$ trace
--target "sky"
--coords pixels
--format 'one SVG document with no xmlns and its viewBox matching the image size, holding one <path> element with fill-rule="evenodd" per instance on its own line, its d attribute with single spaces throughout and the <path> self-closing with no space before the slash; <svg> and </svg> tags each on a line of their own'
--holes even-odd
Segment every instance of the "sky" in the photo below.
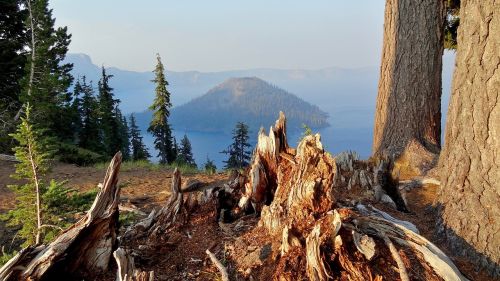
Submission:
<svg viewBox="0 0 500 281">
<path fill-rule="evenodd" d="M 72 36 L 70 53 L 84 53 L 90 56 L 95 64 L 137 71 L 151 71 L 155 64 L 155 54 L 160 53 L 164 63 L 169 70 L 180 71 L 198 70 L 207 72 L 257 68 L 301 69 L 319 69 L 328 67 L 359 68 L 379 65 L 382 45 L 384 0 L 316 0 L 312 1 L 290 0 L 254 0 L 250 1 L 220 0 L 141 0 L 51 0 L 50 5 L 56 18 L 56 26 L 67 26 Z"/>
</svg>

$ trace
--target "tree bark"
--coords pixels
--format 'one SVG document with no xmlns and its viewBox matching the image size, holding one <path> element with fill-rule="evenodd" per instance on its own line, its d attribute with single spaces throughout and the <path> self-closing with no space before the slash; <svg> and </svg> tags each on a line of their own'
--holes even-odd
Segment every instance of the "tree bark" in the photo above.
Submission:
<svg viewBox="0 0 500 281">
<path fill-rule="evenodd" d="M 430 161 L 429 157 L 421 159 L 422 150 L 434 154 L 438 153 L 440 148 L 441 118 L 440 104 L 441 96 L 441 84 L 444 12 L 443 1 L 427 0 L 420 1 L 404 0 L 386 0 L 383 49 L 375 117 L 375 122 L 372 152 L 376 156 L 384 155 L 397 158 L 406 152 L 411 153 L 406 159 L 413 160 L 412 166 L 420 166 L 425 161 Z"/>
<path fill-rule="evenodd" d="M 440 158 L 441 188 L 438 199 L 441 209 L 441 220 L 438 225 L 438 232 L 446 238 L 453 251 L 467 257 L 496 276 L 500 276 L 500 121 L 500 1 L 462 0 L 461 5 L 456 67 L 453 79 L 452 94 L 448 113 L 444 148 Z"/>
</svg>

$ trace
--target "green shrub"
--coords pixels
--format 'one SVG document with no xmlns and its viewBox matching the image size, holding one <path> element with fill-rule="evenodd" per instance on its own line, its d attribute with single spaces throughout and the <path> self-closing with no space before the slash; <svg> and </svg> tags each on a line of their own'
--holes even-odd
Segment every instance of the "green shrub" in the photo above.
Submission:
<svg viewBox="0 0 500 281">
<path fill-rule="evenodd" d="M 216 165 L 214 163 L 211 159 L 208 158 L 208 155 L 207 158 L 205 165 L 204 163 L 204 170 L 206 174 L 211 175 L 216 173 L 217 169 Z"/>
<path fill-rule="evenodd" d="M 16 250 L 11 253 L 6 253 L 4 247 L 1 248 L 2 252 L 0 256 L 0 267 L 1 267 L 5 264 L 17 254 Z"/>
<path fill-rule="evenodd" d="M 75 164 L 81 166 L 86 166 L 94 164 L 100 162 L 106 161 L 106 157 L 102 155 L 89 150 L 78 147 L 76 145 L 65 143 L 59 143 L 58 148 L 57 157 L 59 161 L 67 163 Z"/>
</svg>

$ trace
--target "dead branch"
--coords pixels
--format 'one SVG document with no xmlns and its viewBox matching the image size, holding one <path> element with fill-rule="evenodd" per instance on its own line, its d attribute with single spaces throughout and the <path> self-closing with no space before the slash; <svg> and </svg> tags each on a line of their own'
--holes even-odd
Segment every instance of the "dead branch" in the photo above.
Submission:
<svg viewBox="0 0 500 281">
<path fill-rule="evenodd" d="M 223 264 L 221 263 L 209 249 L 207 249 L 206 252 L 209 257 L 214 264 L 218 269 L 220 271 L 222 280 L 225 281 L 229 281 L 229 276 L 227 271 Z"/>
</svg>

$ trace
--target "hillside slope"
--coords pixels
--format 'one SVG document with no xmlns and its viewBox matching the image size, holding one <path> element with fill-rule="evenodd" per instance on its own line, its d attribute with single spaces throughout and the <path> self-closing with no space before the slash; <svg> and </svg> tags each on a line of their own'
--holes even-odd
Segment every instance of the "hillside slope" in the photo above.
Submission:
<svg viewBox="0 0 500 281">
<path fill-rule="evenodd" d="M 289 93 L 256 77 L 251 78 L 232 78 L 213 88 L 204 95 L 193 100 L 172 110 L 171 122 L 176 129 L 191 130 L 205 132 L 229 132 L 233 129 L 236 122 L 241 121 L 249 125 L 252 131 L 257 131 L 262 125 L 266 128 L 273 124 L 276 112 L 283 111 L 287 113 L 290 131 L 300 129 L 303 123 L 314 128 L 328 127 L 327 119 L 328 115 L 316 106 L 312 105 Z"/>
</svg>

